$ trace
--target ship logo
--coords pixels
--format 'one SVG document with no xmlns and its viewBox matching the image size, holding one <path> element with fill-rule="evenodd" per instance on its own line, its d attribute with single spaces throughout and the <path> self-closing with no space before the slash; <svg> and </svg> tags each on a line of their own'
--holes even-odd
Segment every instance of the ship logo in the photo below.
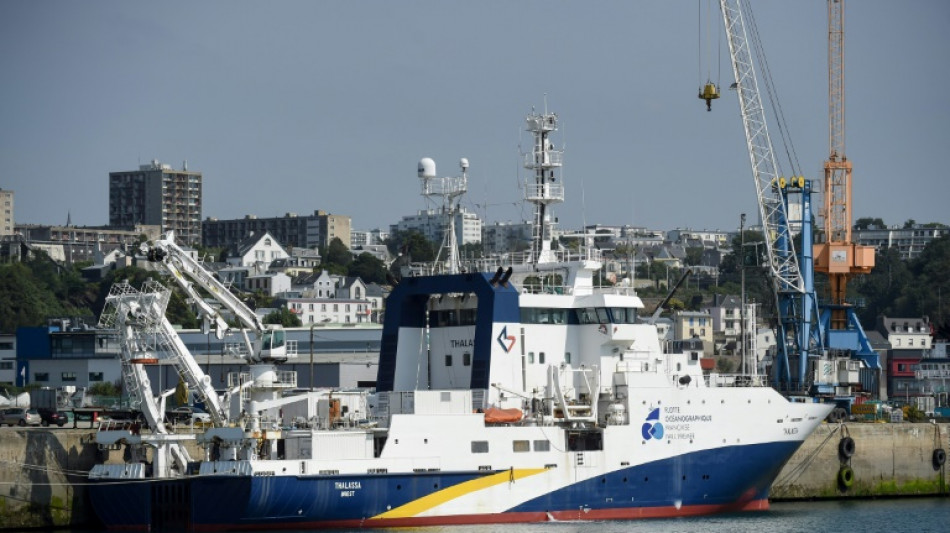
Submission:
<svg viewBox="0 0 950 533">
<path fill-rule="evenodd" d="M 500 333 L 496 340 L 497 340 L 506 353 L 510 353 L 510 352 L 514 346 L 516 339 L 514 335 L 507 335 L 507 326 L 505 326 Z"/>
<path fill-rule="evenodd" d="M 642 435 L 645 440 L 658 439 L 656 440 L 662 439 L 664 432 L 664 427 L 659 421 L 659 408 L 657 408 L 652 410 L 646 419 L 646 421 L 642 426 Z"/>
</svg>

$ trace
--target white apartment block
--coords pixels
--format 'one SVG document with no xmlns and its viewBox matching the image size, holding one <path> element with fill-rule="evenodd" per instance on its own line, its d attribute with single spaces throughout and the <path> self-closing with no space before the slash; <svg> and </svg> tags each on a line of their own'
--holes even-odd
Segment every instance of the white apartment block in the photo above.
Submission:
<svg viewBox="0 0 950 533">
<path fill-rule="evenodd" d="M 331 323 L 346 324 L 371 323 L 374 312 L 378 310 L 375 302 L 367 300 L 344 299 L 334 298 L 287 298 L 284 302 L 285 307 L 301 319 L 303 326 L 308 326 L 312 324 Z"/>
<path fill-rule="evenodd" d="M 950 233 L 950 227 L 925 227 L 917 225 L 910 228 L 872 228 L 861 230 L 853 230 L 852 240 L 860 245 L 871 246 L 880 251 L 896 248 L 904 260 L 916 258 L 930 242 Z"/>
<path fill-rule="evenodd" d="M 442 242 L 450 221 L 451 214 L 443 213 L 439 210 L 423 210 L 414 215 L 404 217 L 398 223 L 391 226 L 391 232 L 416 230 L 421 233 L 429 240 L 436 243 Z M 482 241 L 482 222 L 476 214 L 463 208 L 454 214 L 456 238 L 459 245 L 478 243 Z"/>
</svg>

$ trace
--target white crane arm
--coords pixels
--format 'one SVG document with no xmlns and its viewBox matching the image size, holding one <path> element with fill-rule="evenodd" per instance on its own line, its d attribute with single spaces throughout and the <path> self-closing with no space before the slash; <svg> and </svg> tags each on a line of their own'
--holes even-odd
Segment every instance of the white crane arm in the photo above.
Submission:
<svg viewBox="0 0 950 533">
<path fill-rule="evenodd" d="M 741 7 L 741 0 L 720 0 L 735 78 L 743 124 L 756 188 L 760 219 L 763 226 L 770 271 L 777 285 L 776 290 L 804 292 L 805 288 L 790 233 L 785 205 L 777 189 L 777 168 L 767 127 L 765 113 L 759 93 Z M 785 246 L 778 245 L 784 238 Z"/>
</svg>

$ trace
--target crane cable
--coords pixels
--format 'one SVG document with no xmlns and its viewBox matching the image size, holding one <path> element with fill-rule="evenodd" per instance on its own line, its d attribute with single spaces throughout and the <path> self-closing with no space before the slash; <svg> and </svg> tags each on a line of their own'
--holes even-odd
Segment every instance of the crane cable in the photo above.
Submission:
<svg viewBox="0 0 950 533">
<path fill-rule="evenodd" d="M 761 69 L 762 78 L 776 121 L 789 164 L 793 175 L 802 175 L 801 167 L 791 137 L 778 94 L 772 79 L 771 73 L 762 43 L 750 5 L 745 3 L 745 18 L 749 21 L 750 39 Z M 781 162 L 776 159 L 779 173 L 784 173 L 781 167 Z"/>
<path fill-rule="evenodd" d="M 701 89 L 705 82 L 712 82 L 711 75 L 711 69 L 707 68 L 707 72 L 706 81 L 703 80 L 703 36 L 705 32 L 706 64 L 711 66 L 711 60 L 710 56 L 711 52 L 710 40 L 711 28 L 713 27 L 712 18 L 712 11 L 710 7 L 710 0 L 706 0 L 706 29 L 704 33 L 703 28 L 703 13 L 702 0 L 699 0 L 697 14 L 697 34 L 701 37 L 697 39 L 698 52 L 697 55 L 697 63 L 698 83 Z M 717 77 L 715 85 L 720 87 L 721 71 L 721 65 L 722 31 L 717 32 Z"/>
</svg>

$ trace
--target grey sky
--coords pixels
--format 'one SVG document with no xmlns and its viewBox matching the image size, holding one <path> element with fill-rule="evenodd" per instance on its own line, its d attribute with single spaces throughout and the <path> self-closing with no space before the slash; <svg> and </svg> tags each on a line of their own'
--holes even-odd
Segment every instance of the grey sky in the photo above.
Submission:
<svg viewBox="0 0 950 533">
<path fill-rule="evenodd" d="M 709 114 L 696 95 L 700 82 L 697 1 L 501 2 L 367 1 L 355 2 L 0 2 L 0 187 L 16 190 L 16 223 L 64 223 L 68 211 L 78 226 L 108 223 L 108 172 L 132 169 L 152 159 L 204 173 L 204 217 L 274 216 L 317 209 L 352 216 L 354 229 L 382 228 L 423 207 L 416 171 L 417 160 L 428 155 L 437 161 L 439 175 L 457 175 L 460 156 L 471 160 L 469 194 L 463 203 L 488 220 L 520 220 L 531 211 L 521 203 L 519 142 L 528 142 L 523 117 L 546 100 L 563 126 L 555 140 L 566 145 L 564 174 L 568 201 L 555 209 L 563 227 L 575 228 L 584 223 L 734 229 L 741 212 L 756 213 L 754 191 L 735 93 L 725 90 Z M 846 9 L 847 154 L 854 163 L 854 217 L 875 216 L 895 225 L 907 219 L 948 223 L 949 186 L 940 161 L 949 151 L 950 3 L 943 1 L 851 0 Z M 817 179 L 827 152 L 827 25 L 825 0 L 756 1 L 753 11 L 805 176 Z M 725 89 L 733 79 L 724 41 L 711 71 Z M 775 122 L 769 128 L 781 153 Z"/>
</svg>

